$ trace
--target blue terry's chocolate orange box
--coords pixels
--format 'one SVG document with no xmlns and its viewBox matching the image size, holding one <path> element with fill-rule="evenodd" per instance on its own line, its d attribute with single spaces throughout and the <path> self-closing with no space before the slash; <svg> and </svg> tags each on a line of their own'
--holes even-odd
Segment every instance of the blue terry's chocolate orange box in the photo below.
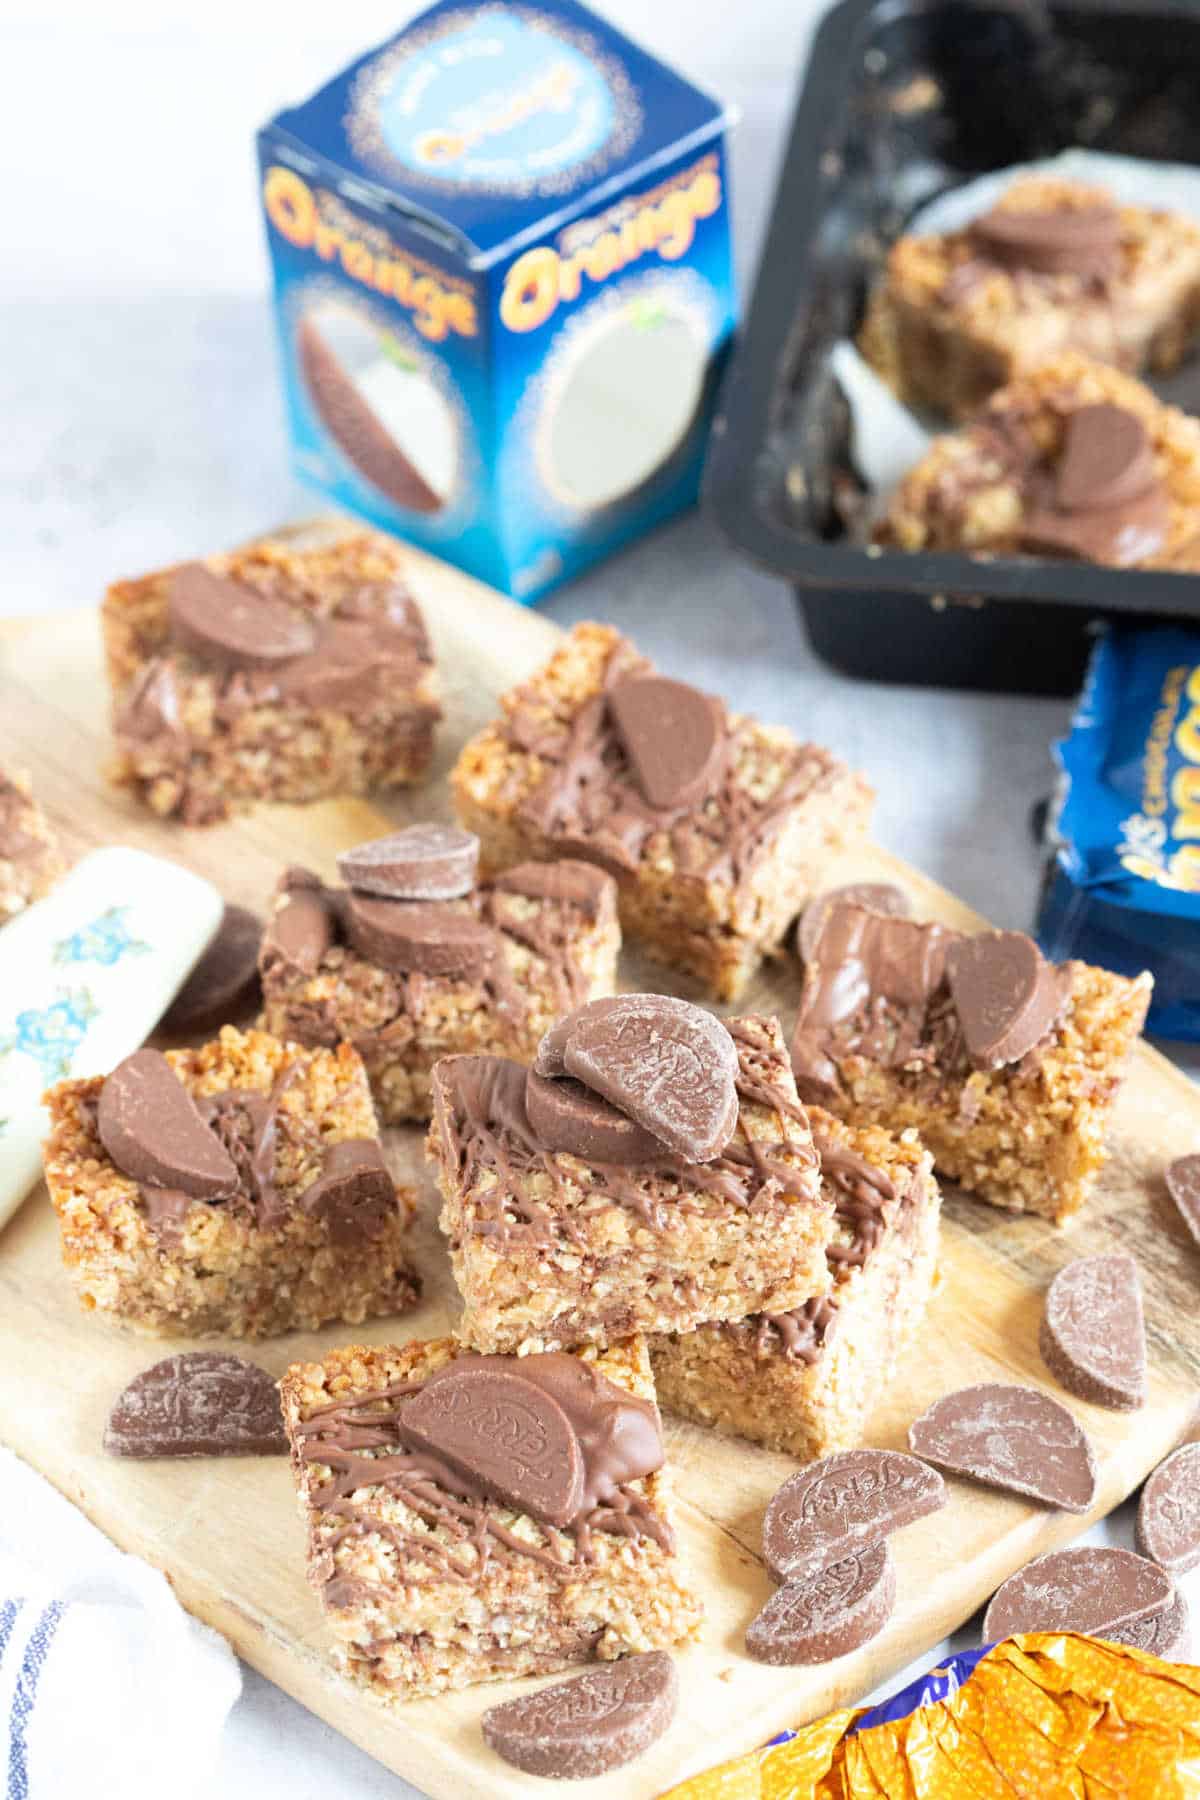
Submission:
<svg viewBox="0 0 1200 1800">
<path fill-rule="evenodd" d="M 296 472 L 337 502 L 528 601 L 695 500 L 714 388 L 735 321 L 723 108 L 571 0 L 474 5 L 445 0 L 259 133 L 259 159 Z"/>
</svg>

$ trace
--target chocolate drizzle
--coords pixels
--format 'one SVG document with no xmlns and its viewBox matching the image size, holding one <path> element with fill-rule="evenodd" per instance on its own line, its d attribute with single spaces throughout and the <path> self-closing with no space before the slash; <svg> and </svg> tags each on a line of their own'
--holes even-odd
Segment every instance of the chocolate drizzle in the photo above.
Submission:
<svg viewBox="0 0 1200 1800">
<path fill-rule="evenodd" d="M 590 1364 L 559 1352 L 518 1359 L 469 1355 L 457 1357 L 423 1381 L 403 1380 L 320 1407 L 293 1426 L 294 1454 L 316 1517 L 313 1529 L 316 1566 L 328 1607 L 347 1606 L 370 1590 L 337 1569 L 336 1550 L 351 1540 L 380 1535 L 404 1557 L 404 1584 L 418 1582 L 422 1575 L 477 1584 L 493 1566 L 532 1562 L 554 1578 L 566 1580 L 595 1559 L 595 1534 L 649 1539 L 670 1555 L 674 1535 L 637 1485 L 663 1463 L 661 1432 L 655 1407 L 616 1385 Z M 458 1371 L 514 1371 L 540 1388 L 566 1413 L 583 1457 L 582 1507 L 570 1524 L 560 1530 L 541 1521 L 539 1542 L 503 1523 L 504 1506 L 468 1466 L 424 1447 L 404 1430 L 404 1402 Z M 415 1518 L 413 1528 L 380 1517 L 376 1495 L 381 1488 Z"/>
<path fill-rule="evenodd" d="M 635 870 L 652 837 L 666 835 L 677 880 L 707 882 L 720 879 L 738 888 L 748 877 L 758 856 L 783 826 L 799 799 L 828 783 L 836 764 L 825 752 L 809 744 L 794 747 L 772 792 L 763 796 L 738 775 L 739 751 L 751 748 L 753 725 L 720 714 L 720 740 L 714 751 L 712 785 L 704 801 L 657 808 L 646 801 L 610 713 L 608 694 L 620 681 L 653 674 L 652 665 L 620 639 L 609 656 L 602 688 L 568 720 L 546 719 L 544 698 L 531 690 L 518 690 L 503 728 L 511 747 L 536 757 L 546 770 L 537 786 L 518 802 L 518 821 L 553 846 L 559 854 L 584 857 L 618 876 Z"/>
<path fill-rule="evenodd" d="M 767 1140 L 756 1138 L 741 1121 L 721 1156 L 706 1164 L 687 1164 L 667 1151 L 638 1167 L 590 1162 L 582 1179 L 577 1159 L 543 1148 L 529 1121 L 525 1103 L 526 1071 L 522 1065 L 500 1057 L 460 1056 L 443 1059 L 433 1070 L 434 1138 L 455 1186 L 473 1198 L 473 1232 L 502 1246 L 517 1241 L 550 1244 L 559 1233 L 576 1245 L 582 1241 L 567 1210 L 553 1208 L 531 1192 L 532 1181 L 541 1176 L 556 1196 L 581 1185 L 598 1206 L 621 1204 L 652 1230 L 665 1230 L 677 1214 L 694 1212 L 700 1194 L 759 1213 L 784 1192 L 806 1193 L 818 1160 L 811 1143 L 806 1111 L 779 1083 L 778 1061 L 763 1020 L 725 1021 L 738 1049 L 738 1099 L 775 1114 L 779 1135 Z"/>
<path fill-rule="evenodd" d="M 845 1267 L 861 1268 L 878 1245 L 886 1225 L 885 1207 L 899 1200 L 902 1205 L 909 1193 L 898 1194 L 893 1180 L 848 1147 L 814 1127 L 813 1140 L 820 1162 L 822 1180 L 834 1189 L 837 1224 L 849 1233 L 849 1242 L 832 1242 L 825 1255 L 832 1274 Z M 756 1351 L 762 1356 L 779 1347 L 788 1359 L 812 1365 L 834 1329 L 839 1304 L 834 1294 L 813 1297 L 799 1308 L 784 1314 L 759 1314 L 739 1326 L 738 1321 L 723 1328 L 734 1332 L 749 1327 L 753 1331 Z"/>
</svg>

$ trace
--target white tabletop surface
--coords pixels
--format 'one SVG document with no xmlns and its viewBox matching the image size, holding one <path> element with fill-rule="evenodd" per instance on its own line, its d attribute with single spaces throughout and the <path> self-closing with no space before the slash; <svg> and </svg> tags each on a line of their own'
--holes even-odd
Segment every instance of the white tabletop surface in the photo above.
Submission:
<svg viewBox="0 0 1200 1800">
<path fill-rule="evenodd" d="M 361 0 L 351 9 L 305 0 L 209 0 L 203 8 L 170 0 L 8 0 L 0 33 L 0 62 L 10 75 L 0 119 L 0 165 L 8 169 L 0 250 L 0 613 L 21 614 L 91 603 L 108 579 L 233 542 L 313 506 L 287 472 L 252 156 L 252 130 L 278 106 L 298 98 L 408 16 L 404 0 Z M 593 616 L 614 621 L 667 668 L 833 748 L 869 774 L 878 791 L 878 836 L 1005 926 L 1030 925 L 1040 871 L 1028 815 L 1052 783 L 1049 744 L 1068 722 L 1065 702 L 870 687 L 829 673 L 808 650 L 789 590 L 743 565 L 695 515 L 667 528 L 545 603 L 562 624 Z M 607 15 L 742 111 L 734 148 L 734 209 L 743 288 L 747 290 L 806 39 L 818 9 L 811 1 L 607 0 Z M 229 1728 L 219 1789 L 230 1800 L 400 1800 L 413 1792 L 250 1670 Z"/>
</svg>

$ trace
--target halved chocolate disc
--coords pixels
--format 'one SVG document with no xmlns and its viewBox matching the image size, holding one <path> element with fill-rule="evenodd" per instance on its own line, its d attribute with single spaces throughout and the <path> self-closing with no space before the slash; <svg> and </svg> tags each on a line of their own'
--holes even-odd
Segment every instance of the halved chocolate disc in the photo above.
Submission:
<svg viewBox="0 0 1200 1800">
<path fill-rule="evenodd" d="M 384 1160 L 380 1144 L 374 1139 L 349 1139 L 326 1147 L 319 1176 L 301 1195 L 299 1205 L 312 1216 L 328 1220 L 330 1241 L 337 1246 L 357 1245 L 377 1237 L 396 1206 L 396 1189 Z"/>
<path fill-rule="evenodd" d="M 494 878 L 492 885 L 496 890 L 577 907 L 594 918 L 606 897 L 613 894 L 613 880 L 603 869 L 586 862 L 565 859 L 552 863 L 524 863 L 502 872 Z"/>
<path fill-rule="evenodd" d="M 187 1032 L 207 1023 L 227 1023 L 254 1004 L 258 987 L 257 964 L 264 929 L 258 917 L 242 906 L 227 904 L 218 930 L 161 1020 L 160 1028 L 167 1033 Z"/>
<path fill-rule="evenodd" d="M 519 1365 L 512 1370 L 475 1366 L 453 1367 L 424 1386 L 401 1410 L 403 1434 L 448 1460 L 484 1491 L 541 1521 L 561 1528 L 570 1524 L 583 1508 L 585 1469 L 581 1447 L 569 1416 L 548 1391 L 519 1374 Z"/>
<path fill-rule="evenodd" d="M 1050 1372 L 1071 1392 L 1095 1404 L 1126 1410 L 1142 1407 L 1146 1397 L 1146 1345 L 1140 1282 L 1136 1262 L 1128 1253 L 1118 1252 L 1078 1259 L 1060 1270 L 1048 1289 L 1039 1340 L 1042 1356 Z"/>
<path fill-rule="evenodd" d="M 1192 1237 L 1200 1244 L 1200 1154 L 1193 1153 L 1179 1158 L 1171 1163 L 1165 1173 L 1167 1191 Z"/>
<path fill-rule="evenodd" d="M 503 1760 L 531 1775 L 560 1780 L 588 1779 L 628 1763 L 662 1735 L 673 1719 L 678 1701 L 678 1678 L 671 1658 L 665 1651 L 652 1651 L 588 1669 L 585 1673 L 484 1711 L 481 1722 L 484 1739 Z"/>
<path fill-rule="evenodd" d="M 1036 1388 L 986 1382 L 957 1390 L 937 1401 L 909 1428 L 909 1449 L 948 1472 L 1074 1513 L 1086 1512 L 1095 1499 L 1097 1468 L 1092 1445 L 1070 1411 Z"/>
<path fill-rule="evenodd" d="M 537 1074 L 551 1078 L 564 1076 L 566 1072 L 564 1056 L 567 1040 L 579 1022 L 605 1016 L 624 1004 L 625 995 L 599 997 L 561 1018 L 545 1033 L 538 1046 L 533 1066 Z"/>
<path fill-rule="evenodd" d="M 1137 1513 L 1136 1534 L 1138 1549 L 1157 1564 L 1174 1573 L 1184 1573 L 1200 1565 L 1200 1443 L 1191 1442 L 1176 1450 L 1157 1466 L 1144 1485 Z"/>
<path fill-rule="evenodd" d="M 808 1582 L 831 1565 L 879 1542 L 895 1531 L 943 1507 L 946 1497 L 942 1476 L 912 1455 L 870 1447 L 829 1456 L 798 1472 L 786 1481 L 767 1506 L 763 1526 L 763 1554 L 770 1572 L 781 1582 Z"/>
<path fill-rule="evenodd" d="M 719 779 L 725 739 L 724 710 L 719 700 L 681 682 L 654 675 L 619 679 L 607 693 L 609 713 L 643 795 L 652 808 L 698 807 L 713 789 Z"/>
<path fill-rule="evenodd" d="M 907 917 L 912 913 L 908 896 L 898 886 L 888 883 L 855 883 L 824 891 L 808 902 L 801 917 L 797 931 L 797 949 L 805 963 L 812 959 L 822 931 L 831 911 L 838 905 L 851 905 L 890 916 Z"/>
<path fill-rule="evenodd" d="M 604 1012 L 578 1015 L 565 1043 L 564 1069 L 644 1127 L 678 1156 L 696 1164 L 714 1160 L 727 1145 L 735 1124 L 737 1051 L 726 1025 L 704 1009 L 652 994 L 625 995 L 620 1005 Z"/>
<path fill-rule="evenodd" d="M 308 653 L 317 641 L 313 620 L 282 600 L 215 573 L 200 562 L 183 566 L 173 574 L 168 591 L 168 615 L 172 637 L 180 646 L 194 654 L 228 668 L 270 667 Z"/>
<path fill-rule="evenodd" d="M 1091 206 L 1027 209 L 997 206 L 972 222 L 969 232 L 977 247 L 993 261 L 1007 268 L 1023 268 L 1046 274 L 1109 275 L 1116 267 L 1120 249 L 1120 216 L 1115 206 L 1101 202 Z"/>
<path fill-rule="evenodd" d="M 1024 933 L 995 931 L 955 939 L 947 950 L 946 971 L 951 996 L 971 1060 L 978 1068 L 991 1070 L 1019 1060 L 1044 1037 L 1061 1015 L 1069 994 L 1069 977 L 1045 960 L 1034 941 Z"/>
<path fill-rule="evenodd" d="M 444 904 L 382 899 L 350 890 L 345 898 L 345 929 L 350 942 L 361 955 L 387 969 L 463 981 L 481 980 L 496 957 L 499 947 L 496 933 L 473 913 L 457 911 Z"/>
<path fill-rule="evenodd" d="M 858 1549 L 805 1581 L 790 1581 L 779 1588 L 747 1628 L 746 1652 L 757 1661 L 784 1666 L 824 1663 L 857 1649 L 877 1635 L 892 1614 L 896 1593 L 896 1570 L 886 1541 Z"/>
<path fill-rule="evenodd" d="M 244 1454 L 285 1454 L 288 1448 L 277 1385 L 264 1369 L 239 1357 L 210 1351 L 198 1351 L 169 1356 L 136 1376 L 115 1402 L 105 1428 L 104 1447 L 110 1454 L 132 1458 L 187 1457 Z"/>
<path fill-rule="evenodd" d="M 212 1200 L 236 1193 L 239 1175 L 232 1158 L 204 1120 L 196 1104 L 162 1053 L 143 1048 L 124 1060 L 107 1077 L 101 1089 L 97 1109 L 97 1128 L 102 1144 L 118 1169 L 137 1182 L 180 1191 L 194 1198 Z"/>
<path fill-rule="evenodd" d="M 286 890 L 280 898 L 264 934 L 261 959 L 263 968 L 276 961 L 305 974 L 315 973 L 325 954 L 337 939 L 337 921 L 333 897 L 316 876 L 296 868 L 288 872 Z"/>
<path fill-rule="evenodd" d="M 668 1154 L 657 1138 L 580 1082 L 569 1078 L 547 1079 L 531 1069 L 526 1080 L 526 1106 L 529 1122 L 542 1145 L 548 1150 L 571 1154 L 590 1164 L 604 1163 L 627 1166 L 661 1163 Z"/>
<path fill-rule="evenodd" d="M 437 823 L 418 824 L 361 845 L 338 856 L 338 868 L 347 884 L 360 891 L 393 899 L 438 901 L 458 898 L 470 892 L 475 884 L 479 853 L 479 838 L 455 826 Z"/>
<path fill-rule="evenodd" d="M 1150 1618 L 1109 1628 L 1105 1634 L 1112 1641 L 1127 1644 L 1165 1660 L 1190 1661 L 1192 1657 L 1191 1622 L 1187 1601 L 1176 1586 L 1172 1601 L 1164 1611 Z"/>
<path fill-rule="evenodd" d="M 1063 448 L 1057 465 L 1055 497 L 1057 505 L 1067 511 L 1104 510 L 1126 504 L 1146 491 L 1156 479 L 1153 449 L 1146 429 L 1138 415 L 1108 402 L 1078 408 L 1067 419 Z"/>
<path fill-rule="evenodd" d="M 1175 1592 L 1169 1577 L 1152 1562 L 1127 1550 L 1105 1546 L 1084 1545 L 1048 1552 L 1014 1574 L 998 1590 L 985 1612 L 982 1640 L 990 1643 L 1017 1633 L 1062 1630 L 1103 1637 L 1114 1628 L 1158 1616 L 1170 1606 Z"/>
</svg>

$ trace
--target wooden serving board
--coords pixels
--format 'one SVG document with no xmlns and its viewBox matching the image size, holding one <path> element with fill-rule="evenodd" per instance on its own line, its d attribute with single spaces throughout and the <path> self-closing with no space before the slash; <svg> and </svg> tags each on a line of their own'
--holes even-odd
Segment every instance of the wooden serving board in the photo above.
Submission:
<svg viewBox="0 0 1200 1800">
<path fill-rule="evenodd" d="M 527 1796 L 531 1785 L 484 1748 L 478 1716 L 507 1689 L 485 1688 L 387 1710 L 332 1674 L 319 1604 L 303 1578 L 304 1540 L 284 1459 L 131 1464 L 104 1457 L 99 1443 L 110 1402 L 135 1373 L 168 1349 L 82 1314 L 58 1266 L 55 1221 L 40 1189 L 0 1236 L 0 1437 L 79 1505 L 114 1540 L 167 1572 L 184 1604 L 227 1636 L 242 1656 L 358 1744 L 438 1800 Z M 1126 1496 L 1189 1426 L 1200 1381 L 1200 1255 L 1173 1214 L 1161 1180 L 1167 1160 L 1200 1144 L 1200 1098 L 1187 1079 L 1151 1049 L 1140 1048 L 1116 1115 L 1109 1169 L 1085 1215 L 1066 1233 L 956 1197 L 946 1200 L 941 1284 L 919 1344 L 873 1418 L 870 1441 L 900 1447 L 911 1419 L 937 1396 L 967 1382 L 994 1379 L 1049 1384 L 1036 1348 L 1042 1291 L 1054 1270 L 1073 1256 L 1122 1244 L 1140 1257 L 1153 1365 L 1148 1405 L 1132 1416 L 1070 1402 L 1096 1442 L 1101 1471 L 1097 1517 Z M 629 1768 L 569 1791 L 642 1800 L 696 1770 L 762 1743 L 779 1729 L 850 1701 L 941 1640 L 1028 1558 L 1077 1534 L 1085 1523 L 951 1480 L 949 1507 L 895 1540 L 900 1592 L 892 1622 L 867 1648 L 823 1668 L 767 1669 L 743 1656 L 744 1627 L 772 1589 L 758 1554 L 763 1505 L 794 1466 L 790 1461 L 685 1425 L 669 1425 L 682 1555 L 708 1610 L 703 1642 L 682 1656 L 683 1698 L 677 1722 L 661 1742 Z M 436 639 L 449 707 L 431 783 L 380 812 L 356 801 L 266 809 L 228 825 L 192 833 L 155 822 L 105 785 L 106 705 L 95 614 L 62 616 L 0 635 L 0 758 L 25 765 L 71 852 L 119 841 L 175 857 L 211 878 L 228 897 L 262 909 L 281 864 L 301 860 L 332 874 L 334 853 L 403 820 L 447 813 L 445 775 L 465 737 L 493 714 L 498 693 L 544 660 L 559 636 L 557 627 L 438 564 L 414 556 L 414 580 Z M 416 1252 L 427 1290 L 421 1309 L 402 1320 L 270 1341 L 254 1352 L 275 1374 L 340 1342 L 438 1335 L 450 1328 L 454 1303 L 416 1129 L 387 1134 L 395 1172 L 419 1183 L 425 1201 Z M 832 878 L 899 880 L 923 914 L 970 926 L 978 919 L 947 892 L 880 850 L 868 847 L 830 871 Z M 770 970 L 747 1003 L 793 1021 L 798 983 L 791 963 Z M 669 978 L 627 952 L 621 971 L 626 986 L 668 986 Z"/>
</svg>

